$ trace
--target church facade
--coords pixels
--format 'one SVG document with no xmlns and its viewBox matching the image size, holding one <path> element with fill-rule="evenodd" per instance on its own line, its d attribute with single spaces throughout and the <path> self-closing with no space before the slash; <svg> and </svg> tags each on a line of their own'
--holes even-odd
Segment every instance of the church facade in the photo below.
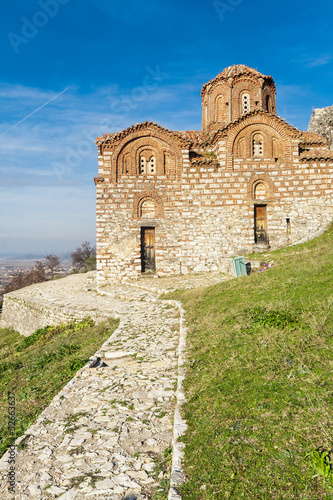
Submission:
<svg viewBox="0 0 333 500">
<path fill-rule="evenodd" d="M 331 222 L 333 215 L 333 154 L 324 138 L 312 133 L 299 131 L 276 115 L 276 89 L 273 79 L 243 65 L 233 65 L 202 87 L 202 131 L 170 131 L 154 123 L 138 124 L 118 133 L 106 134 L 96 140 L 99 153 L 99 170 L 95 182 L 97 189 L 97 273 L 99 285 L 126 277 L 133 278 L 152 273 L 159 275 L 218 270 L 223 269 L 223 258 L 263 249 L 273 249 L 294 243 L 306 237 L 312 237 Z"/>
</svg>

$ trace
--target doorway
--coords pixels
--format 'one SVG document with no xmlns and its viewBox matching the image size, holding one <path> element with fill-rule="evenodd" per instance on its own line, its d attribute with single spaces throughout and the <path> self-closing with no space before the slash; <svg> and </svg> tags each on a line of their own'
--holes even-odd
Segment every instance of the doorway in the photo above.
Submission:
<svg viewBox="0 0 333 500">
<path fill-rule="evenodd" d="M 155 261 L 155 228 L 141 227 L 141 273 L 151 272 L 155 272 L 156 268 Z"/>
<path fill-rule="evenodd" d="M 266 211 L 267 207 L 266 205 L 255 205 L 254 210 L 254 216 L 255 238 L 255 244 L 268 244 L 267 225 L 267 215 Z"/>
</svg>

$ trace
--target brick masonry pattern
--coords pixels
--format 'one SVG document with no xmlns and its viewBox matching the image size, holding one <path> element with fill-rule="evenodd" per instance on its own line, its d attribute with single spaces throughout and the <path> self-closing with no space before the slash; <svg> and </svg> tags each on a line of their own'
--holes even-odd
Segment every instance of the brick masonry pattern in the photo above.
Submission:
<svg viewBox="0 0 333 500">
<path fill-rule="evenodd" d="M 328 148 L 326 139 L 312 133 L 299 131 L 275 114 L 275 85 L 273 79 L 245 66 L 239 65 L 228 68 L 203 87 L 203 131 L 173 132 L 152 123 L 139 124 L 117 134 L 106 134 L 96 140 L 99 151 L 99 173 L 95 180 L 97 189 L 97 257 L 98 281 L 100 285 L 125 277 L 139 278 L 142 271 L 142 227 L 155 228 L 155 259 L 157 276 L 204 271 L 224 270 L 225 258 L 256 250 L 255 239 L 255 205 L 265 206 L 267 221 L 268 246 L 273 249 L 284 246 L 315 235 L 331 222 L 333 210 L 333 152 Z M 151 156 L 156 159 L 156 172 L 140 173 L 140 157 L 148 161 Z M 241 95 L 245 92 L 249 95 L 249 111 L 242 115 Z M 147 199 L 154 208 L 148 215 L 141 208 Z M 254 152 L 255 140 L 262 140 L 262 150 L 259 154 Z M 256 198 L 256 187 L 260 183 L 261 195 Z M 226 106 L 232 109 L 227 114 Z"/>
</svg>

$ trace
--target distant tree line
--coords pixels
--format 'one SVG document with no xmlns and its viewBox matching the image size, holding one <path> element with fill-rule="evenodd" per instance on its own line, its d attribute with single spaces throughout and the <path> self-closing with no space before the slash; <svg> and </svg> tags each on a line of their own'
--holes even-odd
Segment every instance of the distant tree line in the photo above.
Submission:
<svg viewBox="0 0 333 500">
<path fill-rule="evenodd" d="M 3 292 L 5 294 L 33 284 L 43 282 L 55 278 L 58 271 L 59 271 L 61 263 L 59 256 L 52 254 L 47 254 L 43 261 L 36 261 L 35 265 L 32 269 L 16 272 L 9 283 L 5 285 Z M 96 250 L 90 243 L 86 241 L 76 248 L 76 250 L 70 253 L 72 264 L 72 273 L 87 272 L 96 269 Z"/>
</svg>

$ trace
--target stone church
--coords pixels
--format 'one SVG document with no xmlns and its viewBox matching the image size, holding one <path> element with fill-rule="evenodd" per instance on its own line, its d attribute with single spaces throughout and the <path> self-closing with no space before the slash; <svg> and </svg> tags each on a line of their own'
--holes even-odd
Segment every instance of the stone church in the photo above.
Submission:
<svg viewBox="0 0 333 500">
<path fill-rule="evenodd" d="M 124 277 L 138 277 L 143 274 L 155 273 L 159 275 L 218 270 L 223 270 L 225 258 L 263 249 L 274 249 L 314 236 L 331 222 L 333 214 L 333 154 L 324 138 L 315 134 L 298 130 L 276 115 L 276 88 L 272 78 L 244 65 L 232 65 L 202 87 L 202 131 L 171 131 L 154 123 L 144 122 L 117 133 L 107 133 L 96 140 L 99 153 L 99 170 L 95 182 L 97 189 L 97 264 L 99 285 Z"/>
</svg>

